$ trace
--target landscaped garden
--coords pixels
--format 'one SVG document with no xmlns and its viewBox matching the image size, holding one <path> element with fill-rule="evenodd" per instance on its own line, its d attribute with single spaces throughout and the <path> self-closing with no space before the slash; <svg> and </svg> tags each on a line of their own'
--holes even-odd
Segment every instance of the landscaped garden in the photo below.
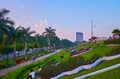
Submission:
<svg viewBox="0 0 120 79">
<path fill-rule="evenodd" d="M 120 45 L 115 45 L 107 46 L 109 45 L 104 45 L 103 42 L 98 45 L 98 44 L 91 46 L 93 47 L 92 50 L 91 50 L 86 53 L 81 54 L 77 56 L 73 57 L 70 56 L 71 51 L 69 50 L 66 51 L 65 49 L 55 54 L 54 55 L 47 58 L 43 59 L 38 62 L 35 62 L 29 65 L 25 66 L 21 68 L 16 69 L 2 77 L 2 79 L 6 79 L 10 77 L 13 79 L 24 79 L 22 78 L 26 79 L 29 72 L 31 68 L 35 70 L 33 71 L 37 71 L 38 70 L 38 66 L 41 66 L 42 68 L 42 70 L 38 73 L 36 77 L 41 77 L 43 79 L 48 79 L 53 77 L 63 72 L 71 70 L 81 65 L 89 64 L 94 62 L 97 59 L 101 57 L 106 56 L 118 54 L 120 53 L 119 48 L 120 50 Z M 87 70 L 83 70 L 83 71 L 76 74 L 70 76 L 66 76 L 61 79 L 65 79 L 63 78 L 67 79 L 71 79 L 75 77 L 77 77 L 84 74 L 90 73 L 90 72 L 98 70 L 106 67 L 111 66 L 115 64 L 119 63 L 120 59 L 120 58 L 118 58 L 116 59 L 102 62 L 101 64 L 94 68 Z M 86 47 L 89 45 L 85 44 L 84 45 L 84 46 L 87 45 Z M 63 56 L 62 58 L 60 57 Z M 78 49 L 77 47 L 76 49 Z"/>
</svg>

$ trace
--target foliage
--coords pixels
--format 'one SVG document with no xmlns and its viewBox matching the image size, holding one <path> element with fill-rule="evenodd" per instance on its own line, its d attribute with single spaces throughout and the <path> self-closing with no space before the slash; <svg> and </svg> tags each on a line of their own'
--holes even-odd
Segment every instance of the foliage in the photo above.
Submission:
<svg viewBox="0 0 120 79">
<path fill-rule="evenodd" d="M 105 45 L 114 44 L 120 44 L 120 38 L 116 39 L 111 39 L 104 41 Z"/>
<path fill-rule="evenodd" d="M 61 63 L 56 66 L 55 64 L 58 63 L 57 61 L 53 60 L 46 63 L 43 67 L 40 73 L 39 72 L 39 76 L 43 79 L 50 79 L 50 78 L 55 76 L 61 73 L 61 72 L 68 71 L 77 67 L 81 65 L 86 63 L 86 59 L 82 58 L 84 57 L 78 56 L 77 57 L 71 58 L 68 60 L 64 62 L 59 62 Z"/>
<path fill-rule="evenodd" d="M 119 29 L 115 29 L 111 32 L 114 34 L 120 34 L 120 30 Z"/>
<path fill-rule="evenodd" d="M 67 39 L 62 39 L 60 42 L 60 47 L 63 48 L 68 48 L 74 45 L 74 43 Z"/>
</svg>

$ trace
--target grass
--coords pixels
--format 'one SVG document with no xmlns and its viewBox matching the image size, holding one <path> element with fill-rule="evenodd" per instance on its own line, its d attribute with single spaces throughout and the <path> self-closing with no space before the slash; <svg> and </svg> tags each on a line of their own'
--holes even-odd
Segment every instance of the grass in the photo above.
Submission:
<svg viewBox="0 0 120 79">
<path fill-rule="evenodd" d="M 120 58 L 115 59 L 106 61 L 104 61 L 97 66 L 93 68 L 86 70 L 84 70 L 76 74 L 68 76 L 61 77 L 60 79 L 72 79 L 76 77 L 82 76 L 83 75 L 96 71 L 107 67 L 120 63 Z M 96 79 L 98 78 L 91 77 L 93 78 L 89 78 L 92 79 Z M 117 79 L 115 78 L 110 78 L 112 79 Z M 110 79 L 108 78 L 104 78 L 105 79 Z M 103 78 L 99 78 L 99 79 L 103 79 Z"/>
<path fill-rule="evenodd" d="M 76 45 L 76 49 L 74 50 L 78 51 L 84 48 L 88 48 L 93 46 L 93 43 L 89 43 L 89 44 L 84 45 L 86 44 L 79 44 L 77 47 Z"/>
<path fill-rule="evenodd" d="M 11 72 L 7 74 L 1 78 L 0 79 L 10 79 L 8 78 L 15 79 L 26 79 L 27 76 L 31 68 L 35 70 L 35 71 L 38 70 L 37 67 L 40 66 L 42 67 L 43 66 L 49 61 L 53 60 L 54 59 L 59 62 L 64 62 L 68 60 L 69 60 L 70 56 L 70 50 L 67 51 L 67 52 L 64 50 L 60 51 L 60 52 L 55 54 L 51 56 L 41 60 L 32 64 L 30 64 L 26 66 L 22 67 L 12 71 L 13 72 Z M 106 46 L 102 45 L 100 46 L 94 47 L 93 50 L 83 54 L 80 55 L 84 57 L 88 60 L 92 60 L 92 57 L 96 54 L 100 55 L 101 56 L 105 56 L 109 54 L 112 49 L 116 48 L 116 46 Z M 60 58 L 61 55 L 64 55 L 64 58 Z M 66 79 L 70 79 L 72 78 L 68 78 Z M 111 64 L 113 63 L 108 62 Z M 88 47 L 87 45 L 86 47 Z M 78 47 L 77 49 L 79 49 Z M 105 62 L 107 62 L 106 60 Z M 108 63 L 107 65 L 109 65 Z M 120 62 L 120 59 L 119 60 Z"/>
<path fill-rule="evenodd" d="M 120 79 L 120 68 L 118 68 L 105 72 L 92 76 L 85 78 L 86 79 Z"/>
<path fill-rule="evenodd" d="M 58 53 L 52 56 L 53 58 L 54 59 L 59 62 L 63 62 L 67 61 L 70 57 L 70 50 L 66 51 L 65 49 L 63 50 L 62 50 Z M 64 58 L 61 58 L 61 55 L 64 55 Z"/>
<path fill-rule="evenodd" d="M 99 45 L 101 46 L 97 46 L 93 48 L 93 50 L 86 53 L 81 54 L 81 56 L 85 57 L 87 60 L 91 60 L 94 55 L 98 55 L 102 57 L 107 55 L 111 53 L 111 51 L 117 47 L 118 46 L 111 46 Z"/>
</svg>

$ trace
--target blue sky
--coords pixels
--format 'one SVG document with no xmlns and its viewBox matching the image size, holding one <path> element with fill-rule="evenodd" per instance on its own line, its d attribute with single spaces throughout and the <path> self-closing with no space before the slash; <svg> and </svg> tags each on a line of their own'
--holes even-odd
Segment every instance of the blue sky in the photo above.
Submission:
<svg viewBox="0 0 120 79">
<path fill-rule="evenodd" d="M 96 27 L 94 29 L 94 35 L 97 36 L 102 37 L 102 36 L 106 37 L 110 36 L 113 29 L 118 28 L 120 29 L 120 0 L 0 0 L 0 8 L 6 8 L 11 11 L 9 15 L 16 23 L 16 27 L 21 26 L 26 27 L 30 26 L 32 30 L 34 30 L 41 34 L 44 30 L 44 28 L 51 26 L 56 29 L 56 33 L 59 37 L 63 39 L 64 38 L 71 39 L 69 40 L 75 41 L 75 36 L 76 32 L 83 32 L 84 34 L 84 39 L 86 40 L 90 38 L 91 30 L 91 20 L 93 20 Z"/>
</svg>

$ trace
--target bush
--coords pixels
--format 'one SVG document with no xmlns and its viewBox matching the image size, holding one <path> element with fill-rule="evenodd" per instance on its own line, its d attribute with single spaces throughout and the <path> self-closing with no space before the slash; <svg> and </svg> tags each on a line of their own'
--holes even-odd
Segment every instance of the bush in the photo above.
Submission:
<svg viewBox="0 0 120 79">
<path fill-rule="evenodd" d="M 86 62 L 86 59 L 80 56 L 75 56 L 77 57 L 73 57 L 68 60 L 69 61 L 62 62 L 56 66 L 53 64 L 59 63 L 57 61 L 53 60 L 52 60 L 45 64 L 38 76 L 39 76 L 43 79 L 50 79 L 50 78 L 55 76 L 63 72 L 71 70 L 81 65 L 86 64 L 87 60 Z"/>
<path fill-rule="evenodd" d="M 97 55 L 99 54 L 95 54 L 93 55 L 91 60 L 86 63 L 89 64 L 90 64 L 94 62 L 98 59 L 102 57 L 103 56 Z"/>
<path fill-rule="evenodd" d="M 111 39 L 104 41 L 105 46 L 106 45 L 111 44 L 120 44 L 120 38 L 116 39 Z"/>
<path fill-rule="evenodd" d="M 112 50 L 110 54 L 108 54 L 109 56 L 114 55 L 120 54 L 120 46 L 116 47 L 116 48 Z"/>
</svg>

